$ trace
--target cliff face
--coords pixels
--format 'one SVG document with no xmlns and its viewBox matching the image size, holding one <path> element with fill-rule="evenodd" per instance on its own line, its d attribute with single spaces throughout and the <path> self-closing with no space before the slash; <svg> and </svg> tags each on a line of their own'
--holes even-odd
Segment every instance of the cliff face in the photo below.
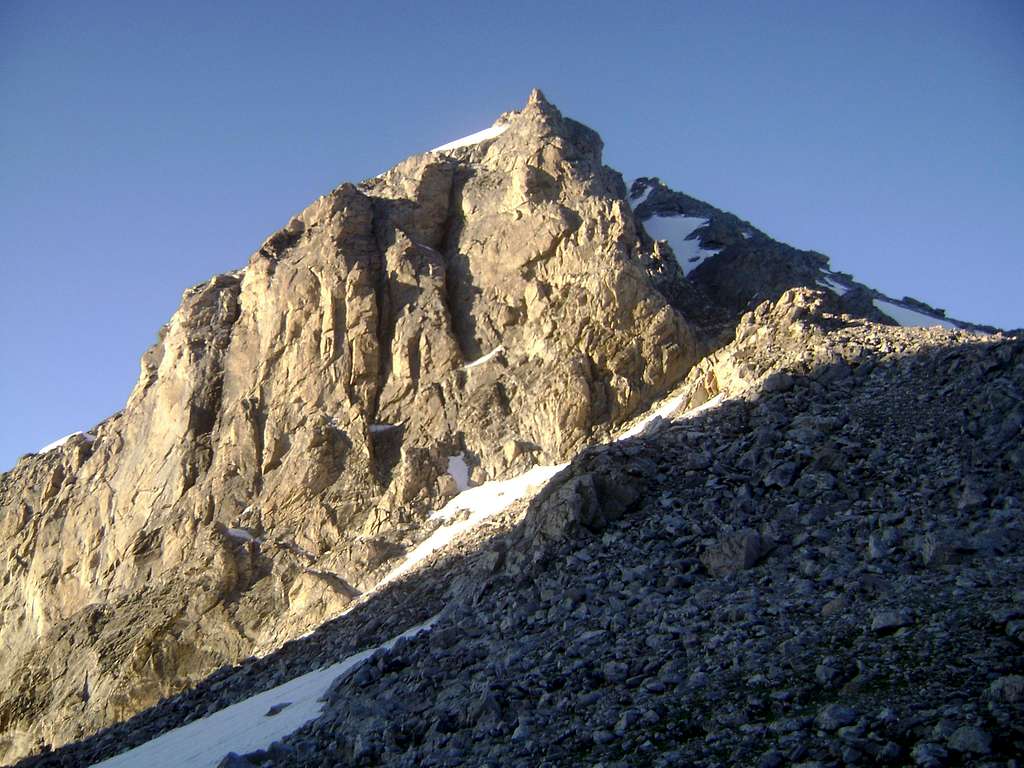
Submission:
<svg viewBox="0 0 1024 768">
<path fill-rule="evenodd" d="M 269 649 L 339 613 L 415 540 L 425 513 L 454 495 L 465 484 L 520 471 L 533 463 L 561 461 L 622 422 L 682 378 L 704 353 L 700 333 L 659 292 L 657 259 L 642 245 L 620 176 L 602 165 L 598 134 L 565 118 L 536 91 L 523 111 L 503 116 L 490 140 L 415 156 L 360 186 L 345 184 L 313 203 L 267 240 L 244 268 L 191 289 L 142 362 L 140 379 L 123 411 L 53 450 L 24 458 L 0 479 L 0 680 L 0 759 L 10 760 L 46 744 L 60 744 L 139 711 L 226 664 Z"/>
</svg>

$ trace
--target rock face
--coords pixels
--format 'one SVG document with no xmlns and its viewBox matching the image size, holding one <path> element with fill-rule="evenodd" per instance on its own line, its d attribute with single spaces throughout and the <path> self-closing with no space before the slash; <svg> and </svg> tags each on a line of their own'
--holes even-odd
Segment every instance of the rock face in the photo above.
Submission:
<svg viewBox="0 0 1024 768">
<path fill-rule="evenodd" d="M 422 516 L 459 490 L 448 470 L 451 457 L 461 457 L 473 482 L 511 474 L 533 463 L 561 461 L 628 418 L 680 380 L 705 351 L 700 330 L 670 306 L 641 257 L 640 237 L 619 175 L 601 165 L 602 142 L 595 132 L 567 118 L 535 91 L 523 111 L 503 116 L 497 139 L 416 156 L 362 185 L 344 184 L 310 205 L 264 243 L 245 268 L 192 288 L 143 361 L 140 378 L 124 410 L 96 427 L 94 440 L 80 436 L 45 454 L 26 457 L 0 480 L 0 562 L 2 566 L 0 646 L 0 759 L 17 757 L 45 743 L 59 744 L 131 715 L 232 661 L 272 648 L 343 610 L 414 539 Z"/>
<path fill-rule="evenodd" d="M 0 480 L 0 762 L 66 744 L 137 715 L 126 724 L 43 758 L 43 765 L 84 765 L 349 653 L 379 643 L 444 609 L 452 614 L 434 655 L 482 661 L 479 639 L 532 625 L 548 645 L 506 649 L 539 669 L 554 670 L 549 644 L 558 632 L 605 648 L 600 667 L 576 665 L 542 695 L 525 668 L 515 704 L 502 677 L 458 681 L 435 701 L 451 710 L 472 692 L 472 723 L 437 710 L 434 731 L 391 739 L 367 725 L 357 740 L 332 735 L 342 722 L 384 723 L 361 708 L 378 693 L 390 702 L 447 682 L 363 674 L 360 693 L 331 694 L 327 725 L 300 736 L 275 765 L 393 757 L 414 765 L 433 749 L 457 762 L 485 762 L 446 736 L 470 728 L 516 744 L 514 757 L 534 764 L 543 724 L 521 702 L 551 701 L 573 675 L 656 696 L 720 670 L 660 664 L 699 642 L 685 626 L 738 582 L 751 593 L 723 622 L 758 615 L 758 589 L 783 589 L 788 571 L 766 586 L 753 583 L 764 563 L 787 562 L 803 580 L 827 570 L 833 557 L 867 557 L 856 574 L 869 592 L 884 564 L 943 569 L 1017 540 L 996 525 L 976 530 L 968 520 L 1019 515 L 1016 491 L 999 485 L 1020 462 L 1020 349 L 1004 344 L 995 369 L 985 367 L 988 351 L 942 358 L 942 347 L 968 346 L 968 334 L 879 327 L 878 294 L 829 269 L 826 257 L 776 243 L 735 217 L 644 178 L 628 193 L 620 175 L 602 165 L 599 135 L 563 116 L 535 90 L 523 110 L 502 116 L 485 138 L 415 155 L 375 179 L 340 186 L 305 209 L 265 242 L 244 267 L 186 291 L 179 309 L 142 360 L 140 379 L 123 411 L 50 451 L 25 457 Z M 875 423 L 869 405 L 890 383 L 870 376 L 882 364 L 909 380 L 914 370 L 894 361 L 923 352 L 965 381 L 980 369 L 1006 378 L 961 426 L 974 439 L 1006 447 L 998 478 L 978 468 L 919 497 L 900 479 L 907 466 L 856 456 L 881 466 L 885 481 L 861 489 L 843 454 L 851 447 L 839 401 L 821 399 L 827 391 L 861 395 L 866 415 L 855 425 L 860 446 Z M 439 523 L 427 516 L 468 486 L 575 459 L 570 468 L 534 498 L 495 517 L 506 535 L 497 544 L 431 561 L 430 577 L 360 599 Z M 668 712 L 648 701 L 615 712 L 598 697 L 600 711 L 586 732 L 547 735 L 572 749 L 551 759 L 574 761 L 613 757 L 625 733 L 665 721 Z M 656 419 L 636 441 L 595 448 L 676 387 L 683 410 L 726 396 L 744 404 L 706 438 Z M 918 617 L 890 600 L 855 614 L 873 643 L 914 631 Z M 896 530 L 885 502 L 953 505 L 960 524 Z M 657 217 L 707 221 L 690 241 L 658 241 Z M 662 605 L 641 595 L 643 583 L 684 591 L 700 578 L 707 589 Z M 827 518 L 842 529 L 841 546 L 799 537 Z M 844 595 L 824 586 L 812 610 L 842 616 Z M 638 607 L 646 636 L 623 635 L 624 609 Z M 966 755 L 986 741 L 964 729 L 948 746 Z M 602 579 L 595 569 L 607 556 L 638 570 Z M 999 702 L 1017 702 L 1016 669 L 1004 669 Z M 716 647 L 739 659 L 739 638 L 716 626 Z M 853 659 L 820 663 L 823 679 L 847 674 Z M 873 630 L 872 608 L 902 617 Z M 661 661 L 636 666 L 643 646 Z M 959 457 L 941 452 L 945 477 Z M 809 291 L 824 279 L 846 290 Z M 433 663 L 410 641 L 416 665 Z M 343 613 L 309 638 L 285 644 Z M 587 607 L 601 606 L 591 627 Z"/>
</svg>

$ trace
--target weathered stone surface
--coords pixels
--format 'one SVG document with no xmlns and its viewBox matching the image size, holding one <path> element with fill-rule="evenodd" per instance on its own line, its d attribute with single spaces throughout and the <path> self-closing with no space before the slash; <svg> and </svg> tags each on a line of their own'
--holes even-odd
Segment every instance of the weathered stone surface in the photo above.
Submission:
<svg viewBox="0 0 1024 768">
<path fill-rule="evenodd" d="M 748 529 L 736 533 L 723 536 L 705 550 L 701 557 L 709 572 L 717 576 L 730 574 L 751 568 L 761 559 L 769 548 L 758 532 Z"/>
</svg>

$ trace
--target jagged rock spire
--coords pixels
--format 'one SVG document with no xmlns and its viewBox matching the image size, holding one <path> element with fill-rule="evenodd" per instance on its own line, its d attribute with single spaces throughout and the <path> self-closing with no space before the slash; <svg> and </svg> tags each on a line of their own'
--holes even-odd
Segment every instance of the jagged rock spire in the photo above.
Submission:
<svg viewBox="0 0 1024 768">
<path fill-rule="evenodd" d="M 550 106 L 551 104 L 539 88 L 533 88 L 530 93 L 527 103 L 527 106 L 534 105 L 545 105 Z"/>
</svg>

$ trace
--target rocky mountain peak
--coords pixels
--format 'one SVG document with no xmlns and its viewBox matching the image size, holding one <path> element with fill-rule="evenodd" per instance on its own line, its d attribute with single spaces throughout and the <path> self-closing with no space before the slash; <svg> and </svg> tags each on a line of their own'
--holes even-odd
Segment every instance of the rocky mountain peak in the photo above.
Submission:
<svg viewBox="0 0 1024 768">
<path fill-rule="evenodd" d="M 418 563 L 414 556 L 451 516 L 439 512 L 472 491 L 592 454 L 680 385 L 684 403 L 697 408 L 711 398 L 788 386 L 778 367 L 828 366 L 860 347 L 886 347 L 868 332 L 852 331 L 832 346 L 824 340 L 835 329 L 873 327 L 904 311 L 955 325 L 924 305 L 888 299 L 831 268 L 826 256 L 779 243 L 739 218 L 645 176 L 626 188 L 619 173 L 602 164 L 603 141 L 595 131 L 565 116 L 535 88 L 522 110 L 504 114 L 488 129 L 408 158 L 375 178 L 338 185 L 269 236 L 243 267 L 191 288 L 142 361 L 139 379 L 125 407 L 85 435 L 24 459 L 0 478 L 0 648 L 0 760 L 11 760 L 119 722 L 245 658 L 267 654 L 335 617 L 349 615 Z M 655 481 L 610 465 L 567 490 L 542 493 L 517 553 L 492 557 L 523 571 L 545 541 L 563 540 L 573 521 L 600 521 L 638 507 Z"/>
<path fill-rule="evenodd" d="M 411 157 L 377 178 L 341 185 L 302 210 L 252 254 L 245 268 L 193 287 L 142 362 L 141 376 L 124 410 L 93 430 L 96 438 L 25 458 L 3 478 L 0 557 L 9 565 L 0 595 L 5 614 L 0 640 L 10 651 L 0 663 L 3 679 L 18 681 L 0 701 L 8 757 L 24 753 L 38 737 L 51 742 L 115 721 L 239 658 L 269 649 L 342 611 L 422 535 L 424 516 L 470 485 L 509 476 L 538 463 L 556 463 L 620 425 L 678 381 L 705 351 L 698 326 L 673 310 L 638 254 L 637 231 L 618 174 L 602 165 L 598 134 L 564 116 L 537 92 L 519 113 L 508 115 L 482 135 Z M 87 675 L 93 703 L 82 715 L 73 697 Z M 56 692 L 51 698 L 26 698 L 29 685 Z M 77 673 L 61 673 L 70 658 Z"/>
<path fill-rule="evenodd" d="M 527 106 L 538 105 L 546 105 L 550 106 L 550 103 L 539 88 L 533 88 L 530 93 L 527 102 Z"/>
</svg>

